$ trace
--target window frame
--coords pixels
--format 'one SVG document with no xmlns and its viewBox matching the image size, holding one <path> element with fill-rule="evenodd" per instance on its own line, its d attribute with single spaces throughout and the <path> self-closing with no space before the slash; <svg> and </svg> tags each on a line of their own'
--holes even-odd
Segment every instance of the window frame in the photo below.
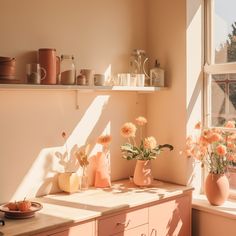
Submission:
<svg viewBox="0 0 236 236">
<path fill-rule="evenodd" d="M 205 32 L 204 39 L 204 49 L 205 64 L 203 68 L 204 72 L 204 99 L 204 107 L 203 112 L 204 112 L 203 116 L 204 118 L 203 123 L 205 127 L 213 127 L 211 124 L 212 117 L 211 116 L 212 113 L 211 108 L 211 85 L 212 81 L 211 76 L 217 74 L 232 74 L 232 73 L 236 74 L 236 62 L 222 63 L 215 63 L 215 53 L 213 40 L 214 34 L 214 0 L 205 0 L 204 21 Z M 230 189 L 230 198 L 236 199 L 236 188 L 234 189 Z M 232 167 L 229 171 L 229 176 L 231 172 L 236 173 L 236 168 Z M 236 133 L 236 128 L 232 130 Z M 217 127 L 223 129 L 225 127 Z M 206 177 L 206 169 L 204 173 Z M 226 99 L 228 99 L 228 95 L 227 97 Z"/>
</svg>

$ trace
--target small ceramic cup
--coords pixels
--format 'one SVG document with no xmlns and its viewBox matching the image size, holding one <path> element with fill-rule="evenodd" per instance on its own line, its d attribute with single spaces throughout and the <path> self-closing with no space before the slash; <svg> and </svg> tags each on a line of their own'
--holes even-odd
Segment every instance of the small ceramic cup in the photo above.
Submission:
<svg viewBox="0 0 236 236">
<path fill-rule="evenodd" d="M 103 74 L 95 74 L 94 77 L 94 84 L 97 86 L 104 86 L 105 84 L 105 75 Z"/>
<path fill-rule="evenodd" d="M 86 84 L 89 86 L 93 86 L 94 84 L 94 71 L 91 69 L 81 69 L 80 73 L 86 77 Z"/>
</svg>

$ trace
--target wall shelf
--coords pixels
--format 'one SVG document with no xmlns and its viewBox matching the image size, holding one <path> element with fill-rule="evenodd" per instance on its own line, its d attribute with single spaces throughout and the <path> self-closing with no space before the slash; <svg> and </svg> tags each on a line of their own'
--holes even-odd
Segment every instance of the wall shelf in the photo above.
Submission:
<svg viewBox="0 0 236 236">
<path fill-rule="evenodd" d="M 149 93 L 166 89 L 165 87 L 153 87 L 149 86 L 145 87 L 117 86 L 88 86 L 68 85 L 41 85 L 21 84 L 0 84 L 0 90 L 75 90 L 83 92 L 112 92 L 110 91 L 130 92 Z"/>
</svg>

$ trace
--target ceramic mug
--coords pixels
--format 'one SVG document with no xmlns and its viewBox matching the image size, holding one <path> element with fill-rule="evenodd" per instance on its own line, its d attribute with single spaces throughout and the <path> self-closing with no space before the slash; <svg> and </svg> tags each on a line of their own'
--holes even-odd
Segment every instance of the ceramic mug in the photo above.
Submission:
<svg viewBox="0 0 236 236">
<path fill-rule="evenodd" d="M 91 69 L 81 69 L 80 73 L 86 77 L 86 84 L 89 86 L 93 86 L 94 84 L 94 71 Z"/>
<path fill-rule="evenodd" d="M 105 84 L 105 75 L 103 74 L 95 74 L 94 77 L 94 84 L 97 86 L 104 86 Z"/>
<path fill-rule="evenodd" d="M 31 63 L 33 64 L 28 64 L 26 65 L 26 69 L 27 83 L 32 84 L 41 84 L 41 80 L 44 80 L 46 76 L 46 70 L 37 63 Z"/>
</svg>

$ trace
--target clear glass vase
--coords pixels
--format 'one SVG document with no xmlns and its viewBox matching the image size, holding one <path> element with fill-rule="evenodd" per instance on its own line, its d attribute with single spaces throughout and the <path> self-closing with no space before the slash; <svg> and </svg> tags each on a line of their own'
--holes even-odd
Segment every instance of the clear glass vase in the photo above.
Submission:
<svg viewBox="0 0 236 236">
<path fill-rule="evenodd" d="M 87 168 L 83 167 L 83 172 L 81 177 L 80 175 L 79 188 L 81 191 L 88 189 L 89 185 L 89 181 L 87 172 Z"/>
</svg>

